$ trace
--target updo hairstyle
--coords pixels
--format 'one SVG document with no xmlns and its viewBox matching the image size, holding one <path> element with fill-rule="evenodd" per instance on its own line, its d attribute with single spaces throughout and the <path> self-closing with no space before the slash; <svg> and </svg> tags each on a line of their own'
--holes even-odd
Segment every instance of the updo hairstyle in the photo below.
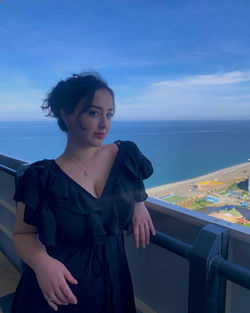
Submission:
<svg viewBox="0 0 250 313">
<path fill-rule="evenodd" d="M 70 77 L 65 80 L 61 80 L 47 95 L 43 102 L 42 107 L 41 105 L 42 110 L 49 110 L 49 113 L 45 116 L 53 117 L 57 119 L 58 126 L 62 131 L 67 132 L 67 127 L 64 122 L 61 116 L 60 111 L 61 107 L 67 114 L 72 114 L 80 100 L 86 97 L 81 112 L 79 113 L 78 120 L 80 115 L 87 111 L 92 104 L 95 92 L 100 89 L 105 89 L 111 94 L 113 101 L 113 107 L 114 105 L 114 94 L 112 90 L 98 73 L 88 73 L 74 74 Z"/>
</svg>

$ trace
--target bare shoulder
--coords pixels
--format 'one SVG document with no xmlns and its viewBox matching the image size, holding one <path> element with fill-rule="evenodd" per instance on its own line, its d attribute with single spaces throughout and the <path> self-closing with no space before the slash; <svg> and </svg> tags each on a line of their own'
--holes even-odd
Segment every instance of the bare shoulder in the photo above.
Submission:
<svg viewBox="0 0 250 313">
<path fill-rule="evenodd" d="M 107 176 L 111 169 L 117 154 L 118 150 L 119 150 L 116 144 L 112 143 L 111 144 L 107 144 L 103 145 L 98 158 L 96 161 L 95 165 L 95 169 L 93 170 L 95 174 L 94 176 L 96 177 L 95 179 L 97 188 L 96 189 L 98 190 L 103 188 L 97 186 L 101 185 L 102 186 L 103 186 L 105 181 L 106 178 L 107 180 Z M 102 192 L 97 192 L 98 195 Z M 102 177 L 101 179 L 99 178 Z"/>
<path fill-rule="evenodd" d="M 105 154 L 109 154 L 109 156 L 115 156 L 119 149 L 115 143 L 109 143 L 111 144 L 107 144 L 103 145 L 103 151 Z"/>
<path fill-rule="evenodd" d="M 112 143 L 110 144 L 106 144 L 102 146 L 102 149 L 100 154 L 99 155 L 98 162 L 99 160 L 100 164 L 104 165 L 104 167 L 109 169 L 112 165 L 115 159 L 119 149 L 116 144 Z"/>
</svg>

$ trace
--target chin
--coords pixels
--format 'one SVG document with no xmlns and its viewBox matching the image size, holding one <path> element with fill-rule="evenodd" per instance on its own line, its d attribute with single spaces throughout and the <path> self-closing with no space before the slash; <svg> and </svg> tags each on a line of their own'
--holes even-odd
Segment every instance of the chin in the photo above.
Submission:
<svg viewBox="0 0 250 313">
<path fill-rule="evenodd" d="M 103 143 L 104 139 L 100 139 L 96 138 L 97 139 L 93 141 L 93 145 L 96 146 L 101 146 Z"/>
</svg>

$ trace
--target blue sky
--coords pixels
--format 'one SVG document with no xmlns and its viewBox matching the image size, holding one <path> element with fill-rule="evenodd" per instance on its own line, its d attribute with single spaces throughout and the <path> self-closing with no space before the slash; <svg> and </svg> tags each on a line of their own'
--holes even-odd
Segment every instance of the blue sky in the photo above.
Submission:
<svg viewBox="0 0 250 313">
<path fill-rule="evenodd" d="M 0 5 L 0 120 L 46 120 L 40 106 L 48 90 L 62 79 L 85 70 L 98 70 L 114 90 L 116 97 L 116 111 L 115 120 L 145 120 L 250 119 L 250 0 L 205 1 L 151 0 L 100 0 L 93 1 L 85 0 L 1 0 Z"/>
</svg>

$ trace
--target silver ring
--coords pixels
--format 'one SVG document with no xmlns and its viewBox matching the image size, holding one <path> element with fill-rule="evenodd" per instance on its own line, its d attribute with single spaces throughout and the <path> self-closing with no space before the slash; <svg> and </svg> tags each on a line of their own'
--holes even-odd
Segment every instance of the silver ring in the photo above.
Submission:
<svg viewBox="0 0 250 313">
<path fill-rule="evenodd" d="M 56 297 L 52 296 L 48 298 L 50 300 L 48 301 L 53 301 L 55 298 Z"/>
<path fill-rule="evenodd" d="M 150 229 L 150 228 L 147 224 L 145 227 L 146 229 Z"/>
</svg>

